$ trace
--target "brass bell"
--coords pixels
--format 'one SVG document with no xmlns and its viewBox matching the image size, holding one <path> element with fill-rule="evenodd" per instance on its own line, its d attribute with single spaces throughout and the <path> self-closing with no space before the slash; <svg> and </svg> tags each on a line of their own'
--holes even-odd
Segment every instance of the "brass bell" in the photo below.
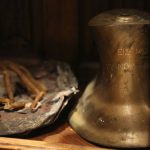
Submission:
<svg viewBox="0 0 150 150">
<path fill-rule="evenodd" d="M 93 81 L 89 83 L 75 108 L 70 116 L 69 121 L 75 131 L 84 138 L 95 143 L 106 146 L 127 148 L 138 147 L 146 147 L 150 146 L 150 31 L 150 15 L 144 12 L 139 11 L 137 10 L 123 9 L 121 10 L 113 10 L 102 13 L 90 20 L 89 25 L 94 33 L 95 41 L 97 45 L 100 59 L 100 66 L 97 75 Z"/>
</svg>

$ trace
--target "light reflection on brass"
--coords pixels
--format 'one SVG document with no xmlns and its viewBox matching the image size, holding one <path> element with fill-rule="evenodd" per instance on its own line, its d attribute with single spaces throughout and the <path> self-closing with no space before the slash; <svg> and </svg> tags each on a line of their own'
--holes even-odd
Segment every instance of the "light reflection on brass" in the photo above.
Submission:
<svg viewBox="0 0 150 150">
<path fill-rule="evenodd" d="M 149 14 L 135 10 L 115 10 L 103 13 L 97 16 L 89 22 L 89 26 L 91 26 L 99 52 L 100 62 L 99 72 L 97 73 L 97 77 L 88 85 L 78 103 L 76 107 L 71 114 L 69 120 L 72 127 L 83 137 L 88 140 L 101 145 L 117 147 L 146 147 L 150 146 L 150 66 L 150 34 L 149 30 L 150 18 Z"/>
</svg>

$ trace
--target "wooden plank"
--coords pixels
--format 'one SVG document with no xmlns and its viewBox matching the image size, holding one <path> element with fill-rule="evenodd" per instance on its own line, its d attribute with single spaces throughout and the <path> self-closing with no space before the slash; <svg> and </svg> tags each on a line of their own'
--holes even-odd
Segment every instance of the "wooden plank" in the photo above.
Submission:
<svg viewBox="0 0 150 150">
<path fill-rule="evenodd" d="M 121 9 L 123 6 L 123 1 L 121 0 L 109 0 L 109 9 Z"/>
<path fill-rule="evenodd" d="M 43 51 L 45 52 L 46 56 L 46 58 L 50 58 L 55 59 L 64 60 L 68 62 L 74 63 L 74 62 L 79 60 L 77 60 L 78 48 L 78 4 L 76 0 L 50 0 L 52 1 L 45 0 L 44 2 L 43 0 L 44 10 L 44 15 L 43 13 L 44 19 L 43 21 L 44 25 L 44 47 Z"/>
<path fill-rule="evenodd" d="M 144 4 L 146 3 L 142 0 L 136 0 L 133 5 L 134 6 L 135 4 L 135 8 L 138 9 L 143 10 L 144 8 Z"/>
<path fill-rule="evenodd" d="M 34 133 L 31 133 L 33 134 L 25 138 L 27 138 L 33 140 L 45 141 L 46 142 L 50 144 L 58 143 L 62 143 L 72 145 L 89 146 L 96 147 L 95 145 L 90 143 L 91 142 L 88 142 L 79 136 L 67 123 L 63 124 L 62 125 L 63 120 L 63 119 L 60 118 L 67 115 L 62 114 L 61 115 L 57 121 L 60 121 L 61 123 L 61 125 L 56 123 L 54 123 L 56 124 L 52 126 L 54 127 L 50 127 L 42 128 L 42 130 L 39 129 L 39 130 L 34 131 Z M 66 121 L 66 118 L 65 119 Z"/>
<path fill-rule="evenodd" d="M 96 148 L 88 146 L 81 146 L 65 144 L 60 143 L 56 144 L 48 144 L 47 142 L 41 141 L 28 140 L 22 139 L 10 138 L 0 137 L 0 148 L 3 149 L 9 150 L 7 149 L 16 150 L 28 150 L 26 149 L 31 150 L 102 150 L 105 148 Z"/>
</svg>

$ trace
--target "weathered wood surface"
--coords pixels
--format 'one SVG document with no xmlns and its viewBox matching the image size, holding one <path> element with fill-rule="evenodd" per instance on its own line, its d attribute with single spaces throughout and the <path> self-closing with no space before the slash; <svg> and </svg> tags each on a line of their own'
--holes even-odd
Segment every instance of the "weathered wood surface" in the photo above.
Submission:
<svg viewBox="0 0 150 150">
<path fill-rule="evenodd" d="M 59 143 L 51 144 L 47 143 L 49 142 L 40 141 L 26 140 L 22 139 L 8 138 L 1 137 L 0 140 L 0 149 L 13 150 L 100 150 L 98 149 L 102 150 L 102 148 L 97 148 L 86 146 L 72 145 Z"/>
<path fill-rule="evenodd" d="M 105 150 L 109 148 L 107 148 L 99 147 L 86 141 L 83 139 L 72 130 L 71 127 L 68 126 L 68 124 L 64 124 L 62 125 L 53 131 L 46 132 L 43 128 L 43 135 L 42 133 L 42 129 L 40 134 L 37 136 L 33 137 L 29 139 L 25 139 L 13 138 L 0 137 L 0 149 L 9 150 Z M 47 130 L 49 129 L 44 129 Z"/>
</svg>

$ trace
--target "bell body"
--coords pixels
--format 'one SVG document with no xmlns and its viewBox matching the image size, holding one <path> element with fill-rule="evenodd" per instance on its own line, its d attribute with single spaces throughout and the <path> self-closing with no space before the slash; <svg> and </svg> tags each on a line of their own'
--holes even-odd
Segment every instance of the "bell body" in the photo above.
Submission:
<svg viewBox="0 0 150 150">
<path fill-rule="evenodd" d="M 150 22 L 148 16 L 137 11 L 133 10 L 129 11 L 125 10 L 113 11 L 94 18 L 89 24 L 92 28 L 99 52 L 100 62 L 99 72 L 97 73 L 97 77 L 88 85 L 74 110 L 73 111 L 70 116 L 69 121 L 72 127 L 84 138 L 95 143 L 102 145 L 114 147 L 146 147 L 150 146 L 150 68 L 149 64 L 150 58 L 150 47 L 149 26 Z"/>
</svg>

